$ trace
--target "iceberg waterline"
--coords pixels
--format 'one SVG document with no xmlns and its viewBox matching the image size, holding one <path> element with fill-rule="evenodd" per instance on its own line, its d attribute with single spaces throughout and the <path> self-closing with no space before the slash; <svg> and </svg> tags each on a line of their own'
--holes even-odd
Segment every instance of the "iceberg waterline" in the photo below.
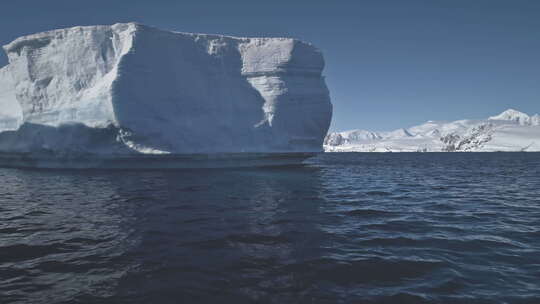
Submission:
<svg viewBox="0 0 540 304">
<path fill-rule="evenodd" d="M 476 152 L 515 151 L 540 151 L 540 118 L 538 114 L 531 116 L 513 109 L 509 109 L 500 114 L 487 119 L 471 120 L 460 120 L 451 122 L 437 121 L 429 121 L 421 125 L 389 132 L 376 132 L 361 130 L 329 133 L 325 139 L 324 147 L 326 152 L 457 152 L 461 151 Z"/>
<path fill-rule="evenodd" d="M 290 38 L 240 38 L 227 36 L 170 32 L 134 23 L 126 23 L 109 26 L 92 26 L 61 29 L 22 37 L 3 47 L 9 59 L 9 65 L 0 70 L 0 153 L 23 153 L 44 151 L 62 154 L 87 153 L 104 155 L 121 154 L 178 154 L 244 152 L 322 152 L 322 144 L 331 120 L 332 110 L 329 93 L 322 75 L 324 61 L 321 52 L 310 44 Z"/>
</svg>

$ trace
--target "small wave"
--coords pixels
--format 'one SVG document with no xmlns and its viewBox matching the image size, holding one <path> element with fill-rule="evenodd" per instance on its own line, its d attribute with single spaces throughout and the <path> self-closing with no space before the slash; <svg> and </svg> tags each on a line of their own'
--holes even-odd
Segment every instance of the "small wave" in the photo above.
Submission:
<svg viewBox="0 0 540 304">
<path fill-rule="evenodd" d="M 353 284 L 386 283 L 393 283 L 408 279 L 421 277 L 432 272 L 436 269 L 442 267 L 445 263 L 437 261 L 406 260 L 402 259 L 386 259 L 373 257 L 368 259 L 349 261 L 351 260 L 340 260 L 329 258 L 322 258 L 295 264 L 287 265 L 283 270 L 294 273 L 312 274 L 311 276 L 345 286 Z"/>
<path fill-rule="evenodd" d="M 0 247 L 0 261 L 5 262 L 16 262 L 38 258 L 43 257 L 49 255 L 68 252 L 72 250 L 75 250 L 79 247 L 58 243 L 47 245 L 32 245 L 20 244 L 5 246 Z"/>
<path fill-rule="evenodd" d="M 14 227 L 0 228 L 0 234 L 6 235 L 15 234 L 23 234 L 28 235 L 33 233 L 42 231 L 41 229 L 33 228 L 25 228 L 25 226 L 21 226 L 17 227 Z"/>
<path fill-rule="evenodd" d="M 90 238 L 79 237 L 75 237 L 75 238 L 68 239 L 68 240 L 64 242 L 67 244 L 89 245 L 97 245 L 102 243 L 109 242 L 113 240 L 113 238 L 94 239 Z"/>
<path fill-rule="evenodd" d="M 40 271 L 50 273 L 65 273 L 70 274 L 85 273 L 92 270 L 106 269 L 107 265 L 104 263 L 85 263 L 78 261 L 73 261 L 69 262 L 63 261 L 46 261 L 40 263 L 33 268 Z"/>
<path fill-rule="evenodd" d="M 196 192 L 205 191 L 209 189 L 209 187 L 203 186 L 189 186 L 187 187 L 179 188 L 178 191 L 185 192 Z"/>
<path fill-rule="evenodd" d="M 50 213 L 43 211 L 33 211 L 26 213 L 25 216 L 37 216 L 46 215 L 50 214 Z"/>
<path fill-rule="evenodd" d="M 238 235 L 232 235 L 227 238 L 229 242 L 236 243 L 255 244 L 270 245 L 281 244 L 290 242 L 289 238 L 283 235 L 279 235 L 273 236 L 274 235 L 252 234 L 240 234 Z"/>
<path fill-rule="evenodd" d="M 23 231 L 19 228 L 13 227 L 9 228 L 10 227 L 6 228 L 0 228 L 0 234 L 8 234 L 19 233 Z"/>
<path fill-rule="evenodd" d="M 477 238 L 467 239 L 462 239 L 448 236 L 444 238 L 426 237 L 417 239 L 405 237 L 396 237 L 390 238 L 378 237 L 357 241 L 363 246 L 376 247 L 380 246 L 389 247 L 400 247 L 423 248 L 435 248 L 442 249 L 458 253 L 467 252 L 484 252 L 487 250 L 495 250 L 505 248 L 522 248 L 522 246 L 518 243 L 511 241 Z"/>
<path fill-rule="evenodd" d="M 141 202 L 150 201 L 154 200 L 154 198 L 150 196 L 134 196 L 126 199 L 125 202 L 130 202 L 128 203 L 135 202 Z"/>
<path fill-rule="evenodd" d="M 378 216 L 390 216 L 397 215 L 393 212 L 385 211 L 384 210 L 366 209 L 357 209 L 345 212 L 346 215 L 351 216 L 369 217 Z"/>
<path fill-rule="evenodd" d="M 372 304 L 392 304 L 396 303 L 403 304 L 414 304 L 435 303 L 424 295 L 420 295 L 404 292 L 398 293 L 392 295 L 386 296 L 375 297 L 366 299 L 362 299 L 359 303 Z"/>
<path fill-rule="evenodd" d="M 389 196 L 393 194 L 391 192 L 381 191 L 369 191 L 364 193 L 369 196 Z"/>
<path fill-rule="evenodd" d="M 3 221 L 14 221 L 26 219 L 26 217 L 22 215 L 16 215 L 18 216 L 14 216 L 9 218 L 1 219 Z"/>
<path fill-rule="evenodd" d="M 419 246 L 422 242 L 411 238 L 401 237 L 385 238 L 379 237 L 375 237 L 377 238 L 372 238 L 358 241 L 361 245 L 365 246 L 374 247 L 382 246 L 401 247 L 415 247 Z"/>
<path fill-rule="evenodd" d="M 207 218 L 203 218 L 189 219 L 183 221 L 183 223 L 188 224 L 202 223 L 207 222 L 212 222 L 216 220 L 216 218 L 212 218 L 211 217 Z"/>
</svg>

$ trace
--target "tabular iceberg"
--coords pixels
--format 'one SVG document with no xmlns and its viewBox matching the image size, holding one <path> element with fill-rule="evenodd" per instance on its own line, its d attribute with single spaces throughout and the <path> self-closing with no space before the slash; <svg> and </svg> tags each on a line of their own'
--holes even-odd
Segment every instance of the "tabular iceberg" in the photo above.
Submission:
<svg viewBox="0 0 540 304">
<path fill-rule="evenodd" d="M 77 27 L 46 32 L 19 38 L 4 47 L 9 59 L 9 65 L 0 70 L 0 153 L 34 153 L 38 151 L 59 154 L 87 153 L 99 155 L 140 154 L 173 154 L 259 152 L 266 153 L 315 152 L 322 151 L 322 144 L 331 120 L 332 106 L 322 73 L 324 62 L 321 52 L 310 44 L 289 38 L 240 38 L 227 36 L 170 32 L 134 23 L 107 26 Z"/>
</svg>

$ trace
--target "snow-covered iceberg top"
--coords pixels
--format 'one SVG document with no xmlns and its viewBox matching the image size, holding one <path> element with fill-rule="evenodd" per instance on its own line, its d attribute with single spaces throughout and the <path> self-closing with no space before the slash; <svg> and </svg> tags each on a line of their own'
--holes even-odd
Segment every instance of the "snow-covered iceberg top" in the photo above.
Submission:
<svg viewBox="0 0 540 304">
<path fill-rule="evenodd" d="M 96 153 L 207 153 L 232 152 L 303 152 L 320 151 L 331 120 L 332 106 L 322 73 L 324 62 L 321 52 L 310 44 L 289 38 L 240 38 L 227 36 L 171 32 L 131 23 L 108 26 L 93 26 L 62 29 L 22 37 L 3 47 L 9 59 L 9 66 L 0 69 L 0 152 L 31 152 L 39 149 Z"/>
<path fill-rule="evenodd" d="M 531 116 L 513 109 L 509 109 L 498 115 L 486 119 L 468 120 L 460 120 L 451 122 L 437 121 L 429 121 L 421 125 L 389 132 L 377 132 L 361 130 L 354 130 L 330 133 L 325 140 L 325 150 L 331 152 L 420 152 L 486 151 L 540 151 L 540 118 L 538 114 Z"/>
</svg>

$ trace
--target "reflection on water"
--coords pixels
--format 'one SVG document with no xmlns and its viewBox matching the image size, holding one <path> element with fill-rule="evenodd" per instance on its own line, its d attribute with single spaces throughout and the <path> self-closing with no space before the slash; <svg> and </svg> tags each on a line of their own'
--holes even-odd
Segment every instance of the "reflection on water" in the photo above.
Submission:
<svg viewBox="0 0 540 304">
<path fill-rule="evenodd" d="M 84 291 L 100 297 L 113 295 L 116 282 L 122 275 L 121 271 L 111 272 L 109 267 L 138 241 L 130 236 L 129 223 L 132 219 L 131 206 L 123 201 L 116 193 L 114 186 L 107 176 L 57 172 L 2 170 L 0 174 L 1 183 L 0 228 L 0 280 L 0 291 L 5 301 L 21 299 L 30 302 L 53 302 L 64 299 L 68 300 Z"/>
<path fill-rule="evenodd" d="M 307 166 L 264 169 L 150 171 L 43 171 L 0 169 L 0 298 L 2 303 L 212 303 L 216 302 L 327 303 L 360 301 L 378 303 L 479 303 L 504 300 L 511 303 L 534 303 L 540 295 L 540 177 L 540 157 L 536 154 L 327 154 L 311 161 Z"/>
</svg>

